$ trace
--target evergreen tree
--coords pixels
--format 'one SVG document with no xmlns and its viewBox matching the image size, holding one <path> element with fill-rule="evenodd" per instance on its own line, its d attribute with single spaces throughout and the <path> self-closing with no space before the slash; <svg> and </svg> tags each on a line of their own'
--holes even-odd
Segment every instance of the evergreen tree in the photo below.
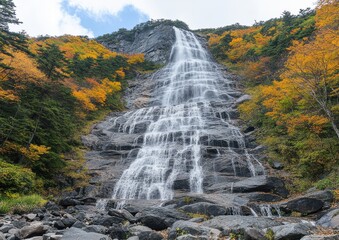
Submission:
<svg viewBox="0 0 339 240">
<path fill-rule="evenodd" d="M 15 6 L 12 0 L 0 0 L 0 53 L 7 55 L 11 55 L 7 50 L 6 52 L 5 46 L 9 46 L 17 50 L 28 52 L 27 47 L 27 41 L 26 37 L 22 34 L 10 32 L 9 29 L 8 24 L 20 24 L 21 22 L 16 18 L 15 11 Z M 5 68 L 6 69 L 11 68 L 2 62 L 2 58 L 0 58 L 0 70 Z"/>
<path fill-rule="evenodd" d="M 37 57 L 38 67 L 41 71 L 45 73 L 48 78 L 52 80 L 57 80 L 61 78 L 66 76 L 66 73 L 64 69 L 67 63 L 67 61 L 62 52 L 57 45 L 53 44 L 47 44 L 47 46 L 45 47 L 41 47 L 38 51 Z"/>
</svg>

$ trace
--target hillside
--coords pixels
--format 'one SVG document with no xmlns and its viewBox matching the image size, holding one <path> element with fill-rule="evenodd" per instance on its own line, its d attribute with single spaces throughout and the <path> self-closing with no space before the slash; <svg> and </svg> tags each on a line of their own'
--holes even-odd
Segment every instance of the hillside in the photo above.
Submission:
<svg viewBox="0 0 339 240">
<path fill-rule="evenodd" d="M 305 9 L 295 16 L 285 11 L 281 17 L 264 22 L 260 22 L 251 27 L 235 25 L 221 29 L 211 29 L 199 30 L 198 33 L 203 34 L 208 38 L 210 50 L 217 60 L 228 67 L 231 71 L 241 76 L 245 91 L 251 96 L 251 100 L 244 103 L 239 107 L 242 118 L 248 126 L 256 128 L 255 136 L 260 143 L 267 147 L 268 160 L 272 165 L 277 161 L 282 163 L 287 171 L 291 174 L 288 180 L 295 191 L 305 190 L 315 184 L 318 188 L 333 187 L 338 188 L 339 180 L 339 150 L 338 131 L 339 117 L 338 72 L 339 66 L 338 55 L 339 47 L 338 42 L 339 36 L 338 25 L 339 7 L 337 1 L 321 1 L 315 10 Z"/>
<path fill-rule="evenodd" d="M 84 37 L 70 36 L 55 37 L 25 38 L 20 49 L 8 44 L 1 53 L 2 66 L 0 74 L 0 146 L 1 160 L 0 179 L 1 193 L 10 196 L 17 193 L 26 194 L 37 192 L 54 193 L 58 189 L 83 185 L 86 178 L 81 148 L 80 135 L 94 119 L 100 118 L 109 111 L 118 111 L 124 109 L 124 104 L 120 94 L 126 86 L 126 79 L 134 77 L 137 71 L 147 70 L 152 64 L 147 64 L 147 69 L 143 68 L 144 60 L 143 54 L 130 55 L 114 53 L 95 41 Z"/>
</svg>

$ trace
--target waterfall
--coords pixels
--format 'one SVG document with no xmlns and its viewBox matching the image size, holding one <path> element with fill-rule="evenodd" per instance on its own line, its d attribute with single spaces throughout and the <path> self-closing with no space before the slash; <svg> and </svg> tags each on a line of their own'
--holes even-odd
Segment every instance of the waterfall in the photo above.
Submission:
<svg viewBox="0 0 339 240">
<path fill-rule="evenodd" d="M 252 175 L 263 174 L 263 168 L 255 158 L 247 153 L 244 138 L 240 131 L 232 122 L 227 108 L 231 108 L 239 92 L 234 89 L 234 83 L 224 77 L 217 64 L 212 61 L 208 53 L 203 47 L 195 35 L 191 32 L 179 29 L 174 27 L 176 41 L 172 48 L 169 63 L 162 69 L 155 73 L 152 80 L 156 82 L 157 86 L 154 92 L 155 103 L 149 107 L 126 113 L 123 117 L 125 122 L 114 120 L 111 128 L 123 133 L 132 134 L 136 132 L 141 125 L 147 126 L 142 140 L 142 145 L 130 166 L 125 170 L 115 186 L 112 198 L 121 200 L 136 199 L 160 199 L 164 200 L 173 198 L 173 188 L 177 181 L 181 180 L 186 181 L 189 186 L 189 191 L 193 193 L 203 193 L 203 185 L 204 175 L 202 153 L 207 146 L 217 146 L 220 155 L 224 154 L 230 157 L 236 175 L 235 161 L 246 164 Z M 222 131 L 215 130 L 215 126 L 222 126 Z M 221 113 L 218 109 L 224 109 Z"/>
</svg>

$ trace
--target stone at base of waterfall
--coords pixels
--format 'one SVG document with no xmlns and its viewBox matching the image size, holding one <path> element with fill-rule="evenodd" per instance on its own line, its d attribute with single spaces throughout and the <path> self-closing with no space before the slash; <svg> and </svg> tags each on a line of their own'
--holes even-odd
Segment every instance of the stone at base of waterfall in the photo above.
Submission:
<svg viewBox="0 0 339 240">
<path fill-rule="evenodd" d="M 96 233 L 105 234 L 107 232 L 108 228 L 104 226 L 100 225 L 87 225 L 89 226 L 85 226 L 82 230 L 83 230 L 87 232 L 92 232 Z"/>
<path fill-rule="evenodd" d="M 169 234 L 168 239 L 178 239 L 179 236 L 184 235 L 190 234 L 190 235 L 199 237 L 199 239 L 218 239 L 218 237 L 221 233 L 218 229 L 214 229 L 209 227 L 203 226 L 200 224 L 188 221 L 180 221 L 182 220 L 175 222 L 171 228 Z"/>
<path fill-rule="evenodd" d="M 63 234 L 62 240 L 73 240 L 77 239 L 86 240 L 110 240 L 112 239 L 108 236 L 102 234 L 91 232 L 87 232 L 83 230 L 77 228 L 73 228 L 73 227 L 64 232 L 64 236 Z"/>
<path fill-rule="evenodd" d="M 108 215 L 118 217 L 126 220 L 130 222 L 131 223 L 135 223 L 137 220 L 131 213 L 124 209 L 120 210 L 114 209 L 109 209 L 108 214 Z"/>
<path fill-rule="evenodd" d="M 119 224 L 125 221 L 125 219 L 123 218 L 118 217 L 114 216 L 109 216 L 105 215 L 103 216 L 97 215 L 93 220 L 93 224 L 96 225 L 101 225 L 107 227 L 109 227 L 114 224 Z"/>
<path fill-rule="evenodd" d="M 244 230 L 244 239 L 249 240 L 266 240 L 265 234 L 263 230 L 259 229 L 252 228 L 248 228 Z"/>
<path fill-rule="evenodd" d="M 339 229 L 339 208 L 332 210 L 323 216 L 317 221 L 317 225 L 319 225 L 323 227 L 328 227 L 332 228 Z"/>
<path fill-rule="evenodd" d="M 320 200 L 313 198 L 302 197 L 294 199 L 280 205 L 281 209 L 285 212 L 294 212 L 292 211 L 298 212 L 304 215 L 306 215 L 317 212 L 317 211 L 321 210 L 324 205 L 324 202 Z"/>
<path fill-rule="evenodd" d="M 114 224 L 109 228 L 108 233 L 109 231 L 109 236 L 113 239 L 127 239 L 127 238 L 130 234 L 130 233 L 126 227 L 120 224 Z"/>
<path fill-rule="evenodd" d="M 198 202 L 200 203 L 196 203 L 184 206 L 179 209 L 182 210 L 185 212 L 203 214 L 209 216 L 213 216 L 226 215 L 227 213 L 227 209 L 224 207 L 220 205 L 210 203 L 202 202 Z"/>
<path fill-rule="evenodd" d="M 316 191 L 310 192 L 303 196 L 305 197 L 314 198 L 323 201 L 324 204 L 323 209 L 327 209 L 331 207 L 331 203 L 332 204 L 334 200 L 334 196 L 332 192 L 328 190 L 325 190 L 321 191 Z"/>
<path fill-rule="evenodd" d="M 48 227 L 42 224 L 44 223 L 40 222 L 33 222 L 32 224 L 25 226 L 18 231 L 16 235 L 18 238 L 22 239 L 31 237 L 36 236 L 40 236 L 44 234 L 48 229 Z"/>
<path fill-rule="evenodd" d="M 283 198 L 277 195 L 268 193 L 254 192 L 253 193 L 249 193 L 241 195 L 241 197 L 249 199 L 249 201 L 254 202 L 275 202 L 283 200 Z"/>
<path fill-rule="evenodd" d="M 183 206 L 188 205 L 195 203 L 202 202 L 207 202 L 212 203 L 204 198 L 188 195 L 185 196 L 176 197 L 173 199 L 165 202 L 161 205 L 164 206 L 172 205 L 176 208 L 179 208 Z"/>
<path fill-rule="evenodd" d="M 293 223 L 289 224 L 273 227 L 271 229 L 274 233 L 274 239 L 277 240 L 298 240 L 304 236 L 309 235 L 314 228 L 315 228 L 312 224 L 308 223 Z"/>
<path fill-rule="evenodd" d="M 183 213 L 176 210 L 176 209 L 160 207 L 152 207 L 143 210 L 137 214 L 136 215 L 137 219 L 144 225 L 154 230 L 163 230 L 169 227 L 171 227 L 174 222 L 178 220 L 187 220 L 190 218 L 185 214 Z"/>
<path fill-rule="evenodd" d="M 228 235 L 233 232 L 239 232 L 249 228 L 261 229 L 274 227 L 275 226 L 281 225 L 282 224 L 275 221 L 271 218 L 261 218 L 250 216 L 241 216 L 231 215 L 229 216 L 218 216 L 210 220 L 206 221 L 202 223 L 202 226 L 204 226 L 221 230 L 224 235 Z"/>
<path fill-rule="evenodd" d="M 212 192 L 219 191 L 217 192 L 229 191 L 232 187 L 233 193 L 259 192 L 270 192 L 278 195 L 284 198 L 286 198 L 288 194 L 288 191 L 285 186 L 284 182 L 280 179 L 276 177 L 258 176 L 247 178 L 246 179 L 233 183 L 227 182 L 229 183 L 221 183 L 215 184 L 207 188 L 208 192 Z"/>
<path fill-rule="evenodd" d="M 337 234 L 333 235 L 311 235 L 305 236 L 299 240 L 339 240 L 339 235 Z"/>
</svg>

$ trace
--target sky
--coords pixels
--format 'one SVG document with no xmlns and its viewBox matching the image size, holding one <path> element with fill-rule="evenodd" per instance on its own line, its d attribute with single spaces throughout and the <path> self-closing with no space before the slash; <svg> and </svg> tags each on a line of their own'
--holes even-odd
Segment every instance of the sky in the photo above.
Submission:
<svg viewBox="0 0 339 240">
<path fill-rule="evenodd" d="M 24 31 L 31 36 L 37 36 L 44 35 L 57 36 L 66 34 L 79 35 L 86 35 L 92 38 L 108 33 L 114 32 L 121 28 L 131 29 L 138 24 L 153 19 L 166 19 L 179 20 L 183 21 L 189 25 L 190 29 L 211 28 L 221 27 L 237 23 L 244 25 L 251 25 L 256 21 L 262 21 L 281 16 L 283 11 L 289 11 L 293 14 L 298 14 L 300 9 L 311 8 L 315 8 L 316 0 L 13 0 L 16 6 L 16 15 L 23 24 L 10 26 L 12 31 Z"/>
</svg>

